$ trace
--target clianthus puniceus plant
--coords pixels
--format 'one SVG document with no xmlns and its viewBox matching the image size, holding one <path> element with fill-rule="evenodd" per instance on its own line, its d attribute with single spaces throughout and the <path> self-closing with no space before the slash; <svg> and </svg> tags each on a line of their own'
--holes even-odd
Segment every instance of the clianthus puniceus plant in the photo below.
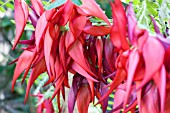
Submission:
<svg viewBox="0 0 170 113">
<path fill-rule="evenodd" d="M 23 53 L 14 61 L 12 63 L 17 62 L 12 82 L 12 90 L 14 90 L 15 83 L 19 76 L 24 72 L 22 83 L 24 82 L 30 70 L 30 73 L 26 90 L 25 101 L 27 101 L 31 87 L 35 81 L 42 73 L 47 72 L 49 77 L 44 86 L 52 84 L 55 88 L 52 98 L 44 101 L 38 108 L 37 112 L 42 113 L 44 108 L 49 113 L 55 112 L 50 101 L 57 97 L 59 112 L 62 112 L 60 101 L 60 94 L 65 100 L 65 87 L 70 88 L 68 99 L 68 109 L 69 113 L 73 113 L 75 102 L 77 102 L 77 108 L 80 113 L 87 113 L 89 104 L 94 103 L 94 99 L 97 98 L 98 100 L 97 104 L 101 104 L 102 111 L 105 113 L 107 108 L 109 95 L 114 92 L 114 100 L 113 109 L 109 112 L 119 113 L 122 108 L 124 113 L 125 112 L 131 111 L 131 113 L 135 113 L 137 109 L 140 113 L 170 113 L 170 39 L 161 33 L 153 17 L 151 16 L 156 34 L 155 36 L 150 35 L 148 31 L 144 29 L 140 29 L 137 25 L 137 21 L 134 12 L 132 2 L 127 6 L 125 10 L 120 0 L 110 1 L 110 3 L 112 10 L 112 21 L 108 19 L 102 10 L 94 0 L 81 0 L 81 5 L 74 4 L 71 0 L 67 0 L 57 7 L 49 10 L 44 10 L 41 0 L 31 0 L 31 5 L 29 5 L 23 0 L 14 0 L 14 16 L 16 24 L 16 34 L 13 49 L 19 44 L 27 45 L 23 49 Z M 35 29 L 32 33 L 32 35 L 29 40 L 20 40 L 22 34 L 26 25 L 27 21 L 31 22 Z M 96 17 L 101 19 L 101 22 L 106 24 L 94 25 L 91 19 Z M 68 81 L 71 75 L 68 72 L 73 74 L 73 79 L 71 87 Z M 43 94 L 36 94 L 37 98 L 42 98 Z M 113 80 L 110 84 L 106 82 L 109 79 Z M 54 0 L 50 1 L 53 2 L 57 2 Z"/>
</svg>

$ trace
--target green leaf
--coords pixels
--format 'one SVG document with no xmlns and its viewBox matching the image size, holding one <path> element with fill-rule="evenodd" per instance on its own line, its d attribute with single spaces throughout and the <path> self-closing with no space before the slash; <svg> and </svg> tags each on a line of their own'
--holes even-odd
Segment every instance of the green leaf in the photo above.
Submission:
<svg viewBox="0 0 170 113">
<path fill-rule="evenodd" d="M 162 0 L 158 0 L 158 4 L 161 5 L 162 4 Z"/>
<path fill-rule="evenodd" d="M 5 27 L 3 28 L 10 26 L 11 26 L 11 22 L 10 22 L 8 17 L 4 16 L 6 17 L 3 17 L 0 23 L 0 27 Z"/>
<path fill-rule="evenodd" d="M 4 2 L 2 1 L 0 1 L 0 5 L 4 4 Z"/>
<path fill-rule="evenodd" d="M 13 4 L 8 2 L 7 4 L 6 2 L 6 7 L 11 9 L 14 10 L 14 5 Z"/>
<path fill-rule="evenodd" d="M 170 3 L 166 3 L 167 6 L 170 10 Z"/>
<path fill-rule="evenodd" d="M 27 5 L 28 4 L 31 4 L 31 1 L 30 0 L 26 0 Z"/>
<path fill-rule="evenodd" d="M 42 1 L 43 6 L 44 4 L 44 9 L 48 9 L 49 4 L 50 6 L 50 1 Z"/>
<path fill-rule="evenodd" d="M 49 3 L 49 0 L 48 2 L 46 1 L 42 1 L 42 4 L 45 5 Z"/>
<path fill-rule="evenodd" d="M 74 4 L 78 6 L 82 5 L 82 1 L 80 0 L 71 0 Z"/>
<path fill-rule="evenodd" d="M 15 20 L 10 20 L 11 22 L 15 24 Z"/>
<path fill-rule="evenodd" d="M 1 7 L 5 6 L 6 4 L 12 2 L 13 4 L 13 0 L 9 0 L 5 2 L 1 2 L 0 0 L 0 3 Z"/>
<path fill-rule="evenodd" d="M 93 23 L 102 22 L 104 21 L 99 18 L 90 18 L 90 21 Z"/>
<path fill-rule="evenodd" d="M 27 30 L 34 31 L 36 29 L 30 24 L 26 24 L 25 29 L 23 30 Z"/>
<path fill-rule="evenodd" d="M 47 10 L 50 10 L 54 8 L 58 7 L 62 5 L 67 1 L 65 0 L 59 0 L 52 2 L 47 8 Z"/>
<path fill-rule="evenodd" d="M 2 7 L 0 5 L 0 12 L 4 13 L 6 10 Z"/>
<path fill-rule="evenodd" d="M 134 5 L 138 5 L 140 2 L 140 0 L 134 0 L 133 3 Z"/>
<path fill-rule="evenodd" d="M 94 18 L 90 18 L 90 22 L 92 22 L 92 25 L 99 26 L 107 26 L 108 24 L 101 19 L 96 17 Z M 110 23 L 113 23 L 113 20 L 111 19 L 109 19 Z"/>
<path fill-rule="evenodd" d="M 147 1 L 146 4 L 147 2 L 147 6 L 148 12 L 149 14 L 154 16 L 154 18 L 157 14 L 158 16 L 157 7 L 158 9 L 158 5 L 152 2 Z"/>
</svg>

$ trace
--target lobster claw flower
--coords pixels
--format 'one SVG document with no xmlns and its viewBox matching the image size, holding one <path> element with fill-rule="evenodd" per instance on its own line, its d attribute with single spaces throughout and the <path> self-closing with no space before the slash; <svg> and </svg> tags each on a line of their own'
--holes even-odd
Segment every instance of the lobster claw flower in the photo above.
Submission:
<svg viewBox="0 0 170 113">
<path fill-rule="evenodd" d="M 78 90 L 77 82 L 81 81 L 78 79 L 81 79 L 80 76 L 75 77 L 77 76 L 75 76 L 73 79 L 72 86 L 70 89 L 68 96 L 68 109 L 69 113 L 73 113 L 74 108 L 76 100 L 76 98 Z"/>
<path fill-rule="evenodd" d="M 43 14 L 44 10 L 43 5 L 41 1 L 42 0 L 31 0 L 32 5 L 37 15 L 40 16 Z"/>
<path fill-rule="evenodd" d="M 170 56 L 170 47 L 166 49 L 165 54 L 165 58 L 164 63 L 167 70 L 170 71 L 170 63 L 169 65 L 170 59 L 169 60 Z"/>
<path fill-rule="evenodd" d="M 77 100 L 77 103 L 78 111 L 82 113 L 87 113 L 88 109 L 88 107 L 92 99 L 91 98 L 91 93 L 89 84 L 87 83 L 87 79 L 86 79 L 78 74 L 75 74 L 73 78 L 73 81 L 72 86 L 69 92 L 68 101 L 68 107 L 69 113 L 73 113 L 74 108 L 76 100 Z M 83 99 L 86 98 L 85 100 Z"/>
<path fill-rule="evenodd" d="M 79 6 L 75 5 L 72 0 L 66 0 L 65 3 L 58 7 L 47 11 L 43 7 L 41 0 L 31 0 L 30 11 L 24 0 L 14 0 L 15 10 L 14 14 L 16 23 L 16 35 L 13 49 L 15 48 L 18 42 L 26 47 L 21 50 L 25 51 L 15 60 L 11 64 L 17 62 L 12 83 L 12 90 L 14 90 L 14 86 L 18 77 L 24 72 L 22 83 L 24 82 L 27 76 L 29 78 L 26 90 L 25 98 L 24 102 L 26 103 L 31 87 L 40 74 L 47 72 L 49 78 L 44 86 L 52 84 L 54 88 L 54 93 L 50 99 L 45 99 L 38 107 L 37 112 L 42 113 L 45 108 L 47 113 L 53 113 L 54 109 L 51 102 L 57 95 L 58 111 L 62 113 L 62 106 L 60 100 L 60 96 L 62 96 L 64 101 L 66 96 L 65 91 L 66 87 L 70 89 L 68 103 L 68 109 L 69 113 L 73 113 L 76 100 L 79 113 L 87 113 L 89 105 L 97 97 L 102 108 L 105 113 L 108 105 L 109 94 L 114 93 L 114 101 L 113 110 L 109 111 L 118 113 L 122 109 L 126 112 L 130 111 L 133 113 L 136 111 L 136 106 L 139 105 L 139 112 L 144 113 L 148 112 L 162 113 L 170 111 L 169 107 L 170 95 L 169 96 L 170 85 L 169 81 L 170 77 L 169 73 L 170 69 L 169 59 L 170 55 L 170 40 L 166 38 L 166 36 L 162 35 L 153 17 L 151 17 L 155 27 L 156 36 L 151 36 L 147 30 L 138 28 L 137 21 L 131 2 L 127 9 L 127 16 L 120 0 L 116 0 L 111 2 L 113 25 L 109 22 L 107 17 L 94 0 L 81 0 L 82 4 Z M 20 40 L 24 28 L 28 19 L 28 15 L 30 21 L 35 29 L 32 33 L 32 36 L 27 40 Z M 101 19 L 108 24 L 104 24 L 94 25 L 90 17 L 96 17 Z M 71 75 L 69 73 L 73 73 L 73 80 L 71 88 L 70 88 L 69 81 Z M 43 98 L 43 94 L 38 94 L 39 100 Z M 112 80 L 110 84 L 106 84 L 108 79 Z M 30 75 L 26 74 L 30 71 Z M 18 19 L 18 13 L 20 14 Z"/>
<path fill-rule="evenodd" d="M 91 101 L 91 98 L 90 93 L 91 95 L 90 89 L 88 85 L 85 84 L 81 86 L 78 91 L 77 96 L 77 103 L 78 111 L 82 113 L 87 113 L 88 111 L 88 107 Z"/>
<path fill-rule="evenodd" d="M 129 65 L 128 68 L 127 85 L 126 88 L 126 92 L 124 104 L 124 108 L 126 108 L 126 105 L 128 101 L 131 90 L 132 85 L 136 70 L 140 59 L 140 56 L 137 49 L 136 50 L 132 50 L 130 53 L 128 60 L 129 61 L 128 64 Z"/>
<path fill-rule="evenodd" d="M 86 64 L 86 60 L 84 56 L 82 43 L 78 40 L 77 40 L 71 48 L 70 47 L 69 54 L 76 63 L 78 64 L 86 71 L 91 75 L 95 77 L 97 77 L 90 69 L 87 63 Z M 77 55 L 78 53 L 78 57 Z"/>
<path fill-rule="evenodd" d="M 90 34 L 92 36 L 104 36 L 110 33 L 111 29 L 110 27 L 100 26 L 86 26 L 83 30 L 86 34 Z"/>
<path fill-rule="evenodd" d="M 77 39 L 81 34 L 85 26 L 87 21 L 87 17 L 83 15 L 80 15 L 75 12 L 75 15 L 74 12 L 69 21 L 70 32 L 71 31 L 74 37 L 74 39 L 71 43 L 69 40 L 70 44 L 69 46 L 71 46 Z M 69 48 L 68 46 L 67 48 Z"/>
<path fill-rule="evenodd" d="M 102 10 L 95 1 L 96 0 L 80 0 L 82 1 L 82 5 L 79 6 L 80 10 L 84 12 L 83 13 L 89 16 L 92 16 L 97 17 L 103 20 L 110 26 L 111 26 L 111 25 L 107 17 L 103 12 Z"/>
<path fill-rule="evenodd" d="M 127 27 L 126 29 L 127 21 L 126 15 L 121 2 L 120 0 L 115 0 L 115 1 L 113 4 L 111 1 L 112 13 L 113 19 L 113 23 L 110 35 L 111 35 L 110 38 L 114 46 L 120 49 L 126 50 L 129 49 L 129 45 L 126 38 L 126 33 Z"/>
<path fill-rule="evenodd" d="M 28 50 L 25 50 L 21 55 L 18 60 L 17 63 L 14 73 L 13 79 L 12 82 L 12 92 L 14 90 L 14 86 L 16 82 L 16 81 L 21 74 L 24 70 L 28 69 L 29 65 L 33 62 L 34 57 L 34 53 Z"/>
<path fill-rule="evenodd" d="M 35 44 L 38 52 L 39 51 L 41 51 L 39 50 L 41 49 L 43 45 L 43 41 L 42 43 L 45 34 L 44 34 L 47 28 L 47 25 L 48 23 L 46 19 L 46 13 L 44 12 L 40 17 L 38 21 L 37 22 L 35 33 Z"/>
<path fill-rule="evenodd" d="M 45 99 L 43 102 L 38 105 L 37 109 L 37 113 L 43 113 L 44 109 L 45 109 L 47 113 L 54 113 L 54 109 L 53 105 L 50 101 L 49 99 Z M 40 93 L 36 94 L 38 95 L 31 95 L 37 97 L 38 97 L 38 102 L 40 102 L 44 95 Z"/>
<path fill-rule="evenodd" d="M 155 73 L 160 69 L 164 62 L 165 51 L 163 46 L 157 39 L 153 37 L 149 37 L 143 47 L 143 51 L 142 52 L 145 63 L 145 76 L 139 88 L 138 89 L 145 85 L 153 76 L 154 74 Z M 156 55 L 158 50 L 159 52 L 159 54 L 155 56 L 155 53 Z M 154 48 L 154 49 L 152 48 L 153 46 Z"/>
<path fill-rule="evenodd" d="M 15 0 L 14 3 L 15 10 L 14 11 L 14 17 L 16 24 L 16 32 L 14 44 L 12 49 L 16 49 L 15 48 L 20 39 L 26 25 L 26 24 L 28 17 L 28 7 L 25 1 L 23 0 Z M 19 18 L 18 16 L 19 13 Z"/>
<path fill-rule="evenodd" d="M 34 81 L 38 78 L 38 76 L 46 71 L 45 59 L 44 58 L 39 62 L 38 63 L 38 64 L 33 67 L 29 78 L 26 90 L 25 98 L 24 102 L 25 104 L 28 98 L 28 95 L 32 85 L 33 85 Z"/>
<path fill-rule="evenodd" d="M 158 91 L 155 85 L 151 86 L 151 87 L 147 93 L 146 93 L 142 99 L 141 104 L 140 111 L 141 113 L 150 112 L 159 113 L 159 108 L 157 103 L 159 103 Z"/>
<path fill-rule="evenodd" d="M 71 17 L 73 10 L 74 6 L 72 2 L 69 0 L 64 4 L 62 11 L 61 10 L 60 20 L 58 24 L 62 26 L 65 26 L 69 20 L 70 16 Z"/>
</svg>

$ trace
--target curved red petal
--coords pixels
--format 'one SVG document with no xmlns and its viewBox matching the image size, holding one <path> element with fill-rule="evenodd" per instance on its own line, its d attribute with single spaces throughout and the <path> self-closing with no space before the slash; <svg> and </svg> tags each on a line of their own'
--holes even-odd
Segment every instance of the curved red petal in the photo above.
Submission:
<svg viewBox="0 0 170 113">
<path fill-rule="evenodd" d="M 26 3 L 24 2 L 26 1 L 20 0 L 15 0 L 14 3 L 15 10 L 14 11 L 14 17 L 16 24 L 16 32 L 14 44 L 12 49 L 15 49 L 16 46 L 19 41 L 22 34 L 24 30 L 28 17 L 28 7 Z"/>
<path fill-rule="evenodd" d="M 78 7 L 84 12 L 84 13 L 88 15 L 97 17 L 103 20 L 110 26 L 111 26 L 111 25 L 107 17 L 103 12 L 102 10 L 95 1 L 96 0 L 80 0 L 82 1 L 82 5 Z"/>
<path fill-rule="evenodd" d="M 90 96 L 91 93 L 89 89 L 89 87 L 90 86 L 84 85 L 83 86 L 82 85 L 78 91 L 77 96 L 77 105 L 79 113 L 87 113 L 88 111 L 88 107 L 90 103 L 91 99 L 91 94 Z"/>
<path fill-rule="evenodd" d="M 40 17 L 38 21 L 37 22 L 35 33 L 35 44 L 38 52 L 39 50 L 40 52 L 41 47 L 42 49 L 43 41 L 42 43 L 45 34 L 48 22 L 47 23 L 46 17 L 46 13 L 44 12 Z"/>
<path fill-rule="evenodd" d="M 88 65 L 84 56 L 83 50 L 83 46 L 81 42 L 78 40 L 72 45 L 72 46 L 69 50 L 68 52 L 69 54 L 76 63 L 78 64 L 86 71 L 91 75 L 95 77 L 97 76 L 90 70 L 90 69 Z"/>
<path fill-rule="evenodd" d="M 136 70 L 137 67 L 140 59 L 140 57 L 137 49 L 133 49 L 135 50 L 132 50 L 129 56 L 128 69 L 127 83 L 126 92 L 127 92 L 125 96 L 124 106 L 123 106 L 125 110 L 126 106 L 126 105 L 128 101 L 130 94 L 131 88 L 133 81 Z"/>
<path fill-rule="evenodd" d="M 111 29 L 110 27 L 100 26 L 86 26 L 83 30 L 85 33 L 93 36 L 102 36 L 106 35 L 110 33 Z"/>
<path fill-rule="evenodd" d="M 127 28 L 126 29 L 127 20 L 124 9 L 120 0 L 115 0 L 115 1 L 113 4 L 111 1 L 112 13 L 114 24 L 112 27 L 111 34 L 111 40 L 114 46 L 115 46 L 120 49 L 121 49 L 121 48 L 125 50 L 129 49 L 129 45 L 126 38 L 126 34 Z"/>
<path fill-rule="evenodd" d="M 32 69 L 28 82 L 26 90 L 25 98 L 24 102 L 25 104 L 28 98 L 28 95 L 32 85 L 33 85 L 34 81 L 38 78 L 38 76 L 46 71 L 45 60 L 43 59 L 33 68 Z"/>
<path fill-rule="evenodd" d="M 29 63 L 31 59 L 29 59 L 33 56 L 33 52 L 29 51 L 24 51 L 19 58 L 17 62 L 16 69 L 15 67 L 14 74 L 12 82 L 12 92 L 14 90 L 14 86 L 16 82 L 16 81 L 22 72 L 27 68 Z"/>
<path fill-rule="evenodd" d="M 31 3 L 35 11 L 36 11 L 37 15 L 41 16 L 43 14 L 44 10 L 43 5 L 41 1 L 42 0 L 31 0 Z"/>
<path fill-rule="evenodd" d="M 145 63 L 145 74 L 144 79 L 143 79 L 141 84 L 140 85 L 137 89 L 139 89 L 143 87 L 148 81 L 152 79 L 153 75 L 160 69 L 163 64 L 164 60 L 165 51 L 163 46 L 157 39 L 153 37 L 149 37 L 143 47 L 143 55 Z"/>
</svg>

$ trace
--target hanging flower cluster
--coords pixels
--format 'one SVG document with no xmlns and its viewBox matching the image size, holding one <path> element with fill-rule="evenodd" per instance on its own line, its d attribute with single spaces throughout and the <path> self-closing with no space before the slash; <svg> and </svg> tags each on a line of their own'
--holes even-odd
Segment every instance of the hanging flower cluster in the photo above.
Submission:
<svg viewBox="0 0 170 113">
<path fill-rule="evenodd" d="M 170 52 L 170 40 L 163 35 L 161 33 L 153 17 L 151 17 L 156 32 L 156 36 L 151 36 L 147 30 L 138 28 L 136 18 L 131 3 L 126 9 L 126 13 L 120 0 L 116 0 L 111 3 L 113 23 L 109 20 L 102 10 L 94 0 L 81 0 L 82 4 L 79 6 L 75 5 L 71 0 L 67 0 L 64 4 L 56 8 L 49 10 L 45 10 L 40 0 L 31 0 L 32 5 L 28 6 L 24 0 L 14 0 L 14 7 L 15 5 L 14 15 L 16 23 L 16 34 L 13 49 L 15 49 L 17 43 L 27 45 L 20 57 L 13 62 L 17 62 L 12 83 L 12 90 L 14 90 L 14 86 L 19 76 L 24 72 L 22 84 L 30 71 L 29 79 L 26 90 L 25 101 L 26 103 L 30 89 L 34 82 L 40 74 L 47 72 L 49 78 L 45 85 L 53 84 L 55 90 L 51 100 L 56 96 L 59 98 L 61 94 L 65 100 L 65 87 L 70 88 L 68 99 L 68 109 L 69 113 L 73 113 L 76 100 L 79 113 L 87 113 L 89 104 L 94 101 L 95 96 L 99 100 L 97 104 L 101 104 L 103 113 L 105 113 L 108 105 L 108 98 L 110 94 L 114 92 L 114 100 L 113 109 L 111 112 L 119 113 L 122 108 L 125 112 L 132 111 L 130 112 L 135 113 L 137 104 L 140 113 L 170 113 Z M 29 40 L 20 40 L 22 34 L 26 25 L 27 21 L 31 22 L 35 29 L 32 33 L 32 35 Z M 91 19 L 95 17 L 100 18 L 106 25 L 94 25 Z M 68 82 L 70 74 L 67 73 L 69 72 L 74 75 L 71 88 Z M 60 113 L 61 112 L 60 99 L 57 99 Z M 113 81 L 109 84 L 106 82 L 109 78 Z M 48 103 L 51 106 L 48 100 L 44 103 Z M 53 112 L 52 106 L 50 111 Z"/>
</svg>

